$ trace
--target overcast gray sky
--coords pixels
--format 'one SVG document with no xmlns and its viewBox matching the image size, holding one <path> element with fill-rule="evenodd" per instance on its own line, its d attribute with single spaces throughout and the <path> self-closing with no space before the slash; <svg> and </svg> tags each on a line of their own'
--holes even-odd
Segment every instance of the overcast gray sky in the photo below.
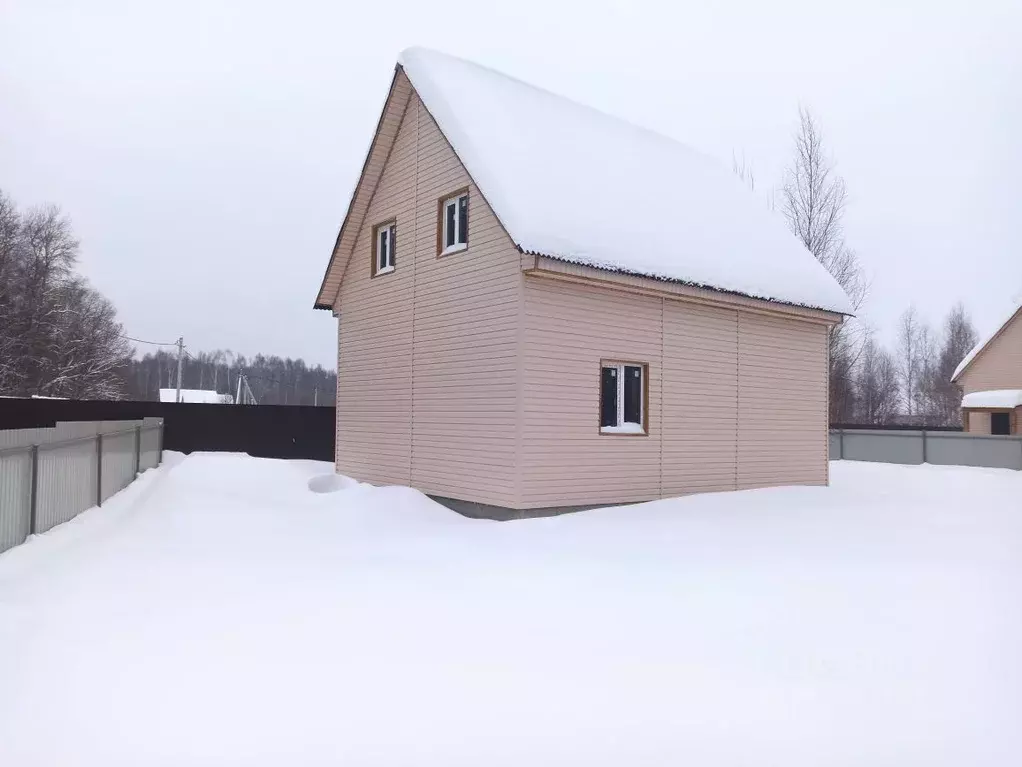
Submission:
<svg viewBox="0 0 1022 767">
<path fill-rule="evenodd" d="M 334 321 L 311 307 L 401 48 L 419 44 L 467 57 L 675 137 L 730 164 L 734 152 L 753 166 L 760 191 L 780 183 L 799 102 L 814 110 L 848 189 L 847 235 L 873 280 L 864 316 L 890 339 L 897 316 L 911 301 L 935 324 L 954 301 L 963 299 L 982 331 L 1014 296 L 1022 297 L 1022 3 L 1017 0 L 886 2 L 625 2 L 530 0 L 444 4 L 436 2 L 147 2 L 0 0 L 0 186 L 23 205 L 55 201 L 71 215 L 83 245 L 82 271 L 116 303 L 127 333 L 160 341 L 183 335 L 191 348 L 277 353 L 334 366 Z"/>
</svg>

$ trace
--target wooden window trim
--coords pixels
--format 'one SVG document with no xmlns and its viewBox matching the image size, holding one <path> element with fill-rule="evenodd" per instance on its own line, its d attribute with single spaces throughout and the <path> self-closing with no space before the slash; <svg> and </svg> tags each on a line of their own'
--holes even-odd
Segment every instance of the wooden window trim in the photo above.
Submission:
<svg viewBox="0 0 1022 767">
<path fill-rule="evenodd" d="M 599 398 L 597 413 L 597 431 L 600 436 L 607 437 L 650 437 L 649 422 L 649 362 L 628 361 L 612 358 L 600 359 L 597 380 L 598 384 Z M 633 366 L 641 368 L 643 377 L 642 407 L 643 433 L 611 432 L 604 431 L 602 426 L 603 396 L 602 377 L 604 368 L 613 366 Z"/>
<path fill-rule="evenodd" d="M 396 254 L 393 248 L 393 238 L 391 242 L 391 254 L 395 265 L 388 270 L 382 272 L 378 270 L 378 265 L 377 256 L 379 232 L 382 228 L 392 227 L 396 230 L 397 218 L 393 218 L 380 223 L 372 227 L 371 248 L 371 278 L 394 273 L 396 270 Z"/>
<path fill-rule="evenodd" d="M 447 193 L 440 197 L 437 202 L 437 210 L 436 257 L 439 258 L 465 252 L 468 248 L 468 239 L 466 231 L 466 242 L 461 247 L 454 247 L 449 251 L 445 252 L 444 243 L 444 213 L 445 203 L 453 199 L 459 198 L 464 195 L 467 199 L 466 206 L 470 205 L 469 187 L 468 186 Z"/>
</svg>

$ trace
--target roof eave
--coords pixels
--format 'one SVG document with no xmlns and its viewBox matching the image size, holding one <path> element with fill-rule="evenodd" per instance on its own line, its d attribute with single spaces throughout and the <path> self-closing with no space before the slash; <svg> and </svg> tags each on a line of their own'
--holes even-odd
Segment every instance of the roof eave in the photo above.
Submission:
<svg viewBox="0 0 1022 767">
<path fill-rule="evenodd" d="M 951 383 L 957 383 L 962 376 L 969 370 L 986 350 L 1001 334 L 1022 312 L 1022 304 L 1020 304 L 1010 316 L 1000 326 L 974 353 L 970 350 L 971 359 L 952 376 Z"/>
<path fill-rule="evenodd" d="M 847 318 L 855 318 L 854 314 L 841 312 L 830 308 L 763 297 L 740 291 L 732 290 L 682 279 L 648 274 L 624 268 L 589 264 L 559 256 L 527 249 L 517 245 L 519 251 L 526 255 L 548 258 L 565 263 L 580 265 L 610 273 L 624 274 L 656 281 L 682 285 L 725 295 L 739 296 L 748 299 L 800 309 L 808 309 L 833 315 L 837 323 L 843 322 Z"/>
<path fill-rule="evenodd" d="M 374 151 L 376 147 L 381 128 L 387 112 L 387 106 L 393 96 L 398 76 L 402 69 L 399 63 L 395 67 L 388 93 L 381 110 L 371 143 L 366 153 L 361 171 L 357 182 L 351 194 L 344 219 L 336 237 L 334 246 L 318 292 L 316 301 L 313 310 L 324 309 L 332 310 L 335 296 L 329 297 L 324 296 L 328 279 L 334 266 L 341 240 L 346 228 L 349 224 L 355 200 L 360 190 L 365 174 Z M 330 304 L 325 299 L 329 298 Z"/>
</svg>

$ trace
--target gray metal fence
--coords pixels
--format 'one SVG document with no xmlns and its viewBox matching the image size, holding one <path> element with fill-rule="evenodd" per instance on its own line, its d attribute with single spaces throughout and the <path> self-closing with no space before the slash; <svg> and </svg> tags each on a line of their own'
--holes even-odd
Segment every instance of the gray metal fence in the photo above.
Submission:
<svg viewBox="0 0 1022 767">
<path fill-rule="evenodd" d="M 830 431 L 830 458 L 905 464 L 923 464 L 978 466 L 1022 470 L 1022 436 L 987 435 L 945 431 L 905 430 L 836 429 Z"/>
<path fill-rule="evenodd" d="M 99 505 L 132 482 L 139 472 L 158 466 L 162 456 L 163 420 L 147 418 L 141 421 L 115 421 L 60 423 L 51 428 L 0 431 L 0 552 L 22 543 L 31 534 L 40 533 L 69 520 L 86 509 Z"/>
</svg>

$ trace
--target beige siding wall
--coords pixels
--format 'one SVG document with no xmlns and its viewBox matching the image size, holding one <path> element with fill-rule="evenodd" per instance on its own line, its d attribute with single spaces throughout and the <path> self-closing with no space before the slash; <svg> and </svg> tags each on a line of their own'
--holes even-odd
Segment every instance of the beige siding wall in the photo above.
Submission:
<svg viewBox="0 0 1022 767">
<path fill-rule="evenodd" d="M 660 497 L 660 407 L 662 327 L 662 299 L 533 277 L 526 278 L 523 354 L 522 508 L 641 501 Z M 600 435 L 599 430 L 599 388 L 601 359 L 649 364 L 650 436 Z"/>
<path fill-rule="evenodd" d="M 518 254 L 427 111 L 413 94 L 356 243 L 340 292 L 337 470 L 368 482 L 409 484 L 429 493 L 509 506 L 516 505 L 515 468 L 517 385 L 517 326 L 521 278 Z M 438 201 L 443 195 L 469 187 L 469 246 L 466 251 L 438 258 L 436 254 Z M 397 218 L 396 271 L 371 279 L 371 241 L 373 225 Z"/>
<path fill-rule="evenodd" d="M 523 346 L 522 503 L 523 508 L 637 501 L 696 492 L 786 484 L 826 484 L 827 475 L 827 327 L 821 324 L 632 293 L 540 277 L 525 278 L 525 334 Z M 601 359 L 649 363 L 649 437 L 599 435 L 599 368 Z"/>
<path fill-rule="evenodd" d="M 990 413 L 987 411 L 970 411 L 968 417 L 968 426 L 967 430 L 969 433 L 986 434 L 991 434 L 991 424 Z"/>
<path fill-rule="evenodd" d="M 1022 313 L 1019 313 L 1004 329 L 977 357 L 958 381 L 965 393 L 998 389 L 1022 389 Z"/>
<path fill-rule="evenodd" d="M 827 484 L 828 421 L 827 392 L 827 330 L 825 326 L 793 320 L 740 312 L 738 323 L 739 392 L 738 397 L 738 489 L 789 484 Z"/>
<path fill-rule="evenodd" d="M 515 505 L 515 458 L 517 386 L 517 324 L 521 277 L 518 253 L 427 111 L 414 99 L 419 135 L 415 268 L 412 486 L 430 493 L 507 506 Z M 470 187 L 468 250 L 437 258 L 437 207 L 440 198 L 462 187 Z"/>
<path fill-rule="evenodd" d="M 365 217 L 365 224 L 359 229 L 339 295 L 336 469 L 341 473 L 376 484 L 410 484 L 411 474 L 413 272 L 404 243 L 411 243 L 409 222 L 415 212 L 415 159 L 416 129 L 413 106 L 409 108 Z M 371 279 L 371 242 L 373 225 L 397 217 L 396 271 Z"/>
<path fill-rule="evenodd" d="M 665 338 L 663 364 L 664 378 L 663 415 L 663 496 L 668 497 L 694 492 L 735 489 L 737 473 L 738 393 L 738 312 L 667 300 L 664 304 Z"/>
</svg>

